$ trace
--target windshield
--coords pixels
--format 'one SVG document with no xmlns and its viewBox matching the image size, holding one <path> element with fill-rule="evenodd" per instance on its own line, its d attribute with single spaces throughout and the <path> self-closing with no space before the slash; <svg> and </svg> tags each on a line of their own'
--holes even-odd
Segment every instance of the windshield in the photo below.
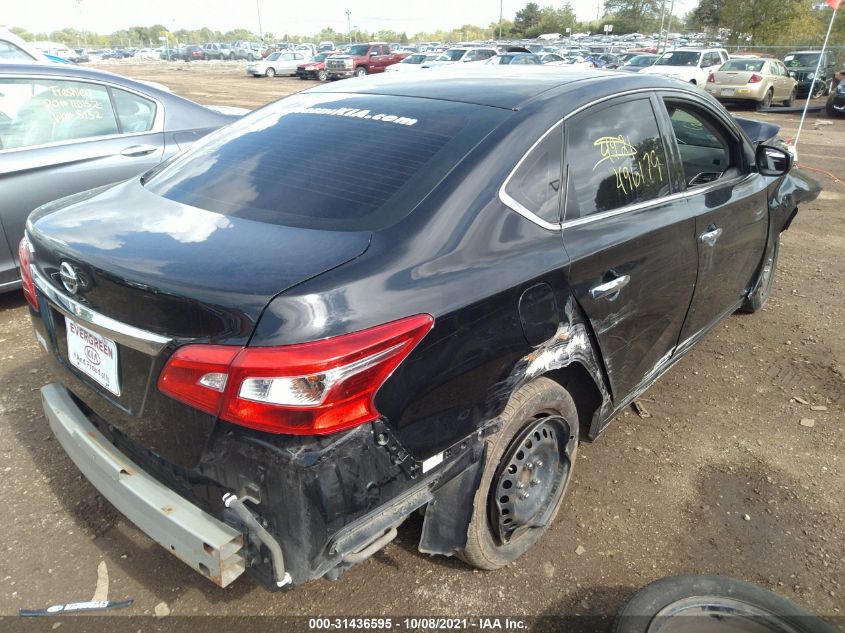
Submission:
<svg viewBox="0 0 845 633">
<path fill-rule="evenodd" d="M 787 67 L 793 68 L 798 67 L 814 67 L 818 64 L 820 55 L 817 53 L 795 53 L 784 56 L 784 62 Z"/>
<path fill-rule="evenodd" d="M 764 60 L 730 60 L 721 66 L 719 71 L 737 71 L 756 72 L 760 72 L 764 64 Z"/>
<path fill-rule="evenodd" d="M 402 63 L 413 64 L 420 64 L 425 60 L 426 56 L 421 54 L 415 54 L 417 55 L 412 55 L 402 60 Z"/>
<path fill-rule="evenodd" d="M 458 61 L 462 58 L 466 51 L 465 49 L 453 49 L 445 52 L 437 58 L 437 61 Z"/>
<path fill-rule="evenodd" d="M 282 52 L 275 52 L 271 54 L 266 58 L 269 61 L 273 61 L 277 60 L 280 56 Z"/>
<path fill-rule="evenodd" d="M 665 53 L 655 61 L 654 66 L 698 66 L 699 61 L 701 56 L 701 52 L 685 51 L 674 51 Z"/>
<path fill-rule="evenodd" d="M 508 115 L 507 111 L 454 102 L 381 95 L 343 95 L 314 93 L 285 98 L 208 135 L 151 174 L 145 184 L 148 190 L 164 198 L 229 216 L 282 225 L 331 230 L 375 230 L 396 221 L 414 209 L 463 158 Z"/>
<path fill-rule="evenodd" d="M 328 56 L 328 53 L 322 53 L 315 55 L 312 59 L 312 61 L 317 62 L 321 62 L 325 60 Z"/>
<path fill-rule="evenodd" d="M 346 54 L 356 56 L 362 56 L 366 55 L 369 49 L 369 45 L 363 44 L 365 45 L 357 45 L 350 47 Z"/>
</svg>

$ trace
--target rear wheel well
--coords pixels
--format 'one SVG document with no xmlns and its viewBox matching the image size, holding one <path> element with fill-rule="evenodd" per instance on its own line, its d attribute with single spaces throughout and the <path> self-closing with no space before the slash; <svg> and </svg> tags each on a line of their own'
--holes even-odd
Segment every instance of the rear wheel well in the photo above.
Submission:
<svg viewBox="0 0 845 633">
<path fill-rule="evenodd" d="M 589 431 L 594 413 L 602 403 L 602 396 L 591 374 L 582 364 L 575 362 L 565 367 L 547 372 L 543 376 L 556 382 L 568 391 L 575 404 L 579 419 L 579 438 L 584 439 L 590 439 Z"/>
</svg>

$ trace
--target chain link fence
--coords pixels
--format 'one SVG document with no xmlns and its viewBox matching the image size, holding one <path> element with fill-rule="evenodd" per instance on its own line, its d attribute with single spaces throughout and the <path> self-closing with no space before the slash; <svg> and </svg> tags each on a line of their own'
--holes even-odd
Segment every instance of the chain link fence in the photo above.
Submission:
<svg viewBox="0 0 845 633">
<path fill-rule="evenodd" d="M 821 43 L 797 45 L 745 45 L 739 44 L 725 46 L 730 53 L 736 53 L 743 52 L 767 55 L 781 59 L 787 54 L 794 51 L 805 50 L 821 50 Z M 826 48 L 833 53 L 837 61 L 837 69 L 840 69 L 842 64 L 845 63 L 845 45 L 829 46 Z"/>
</svg>

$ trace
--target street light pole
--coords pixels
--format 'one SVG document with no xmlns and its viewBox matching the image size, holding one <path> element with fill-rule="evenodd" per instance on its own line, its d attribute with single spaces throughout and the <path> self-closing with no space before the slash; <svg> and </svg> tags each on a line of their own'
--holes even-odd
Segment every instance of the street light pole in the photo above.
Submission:
<svg viewBox="0 0 845 633">
<path fill-rule="evenodd" d="M 501 40 L 502 38 L 502 33 L 503 11 L 503 0 L 500 0 L 500 11 L 499 28 L 498 39 Z"/>
<path fill-rule="evenodd" d="M 263 41 L 263 32 L 261 20 L 260 5 L 260 0 L 256 0 L 256 5 L 258 24 L 259 32 L 259 36 Z"/>
<path fill-rule="evenodd" d="M 352 41 L 352 37 L 351 18 L 351 10 L 347 9 L 346 12 L 348 24 L 348 36 L 349 42 L 351 45 Z"/>
<path fill-rule="evenodd" d="M 660 24 L 658 36 L 657 47 L 656 51 L 659 55 L 661 46 L 661 41 L 663 37 L 663 31 L 665 15 L 666 7 L 666 0 L 663 0 L 661 10 Z"/>
<path fill-rule="evenodd" d="M 666 32 L 666 38 L 665 45 L 668 46 L 668 40 L 671 29 L 672 22 L 674 9 L 675 0 L 671 0 L 670 8 L 668 18 Z"/>
</svg>

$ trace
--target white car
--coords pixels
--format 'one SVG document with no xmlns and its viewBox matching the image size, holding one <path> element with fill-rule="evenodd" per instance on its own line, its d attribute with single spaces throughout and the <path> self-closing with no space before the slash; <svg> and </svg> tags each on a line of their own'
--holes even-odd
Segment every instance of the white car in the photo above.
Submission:
<svg viewBox="0 0 845 633">
<path fill-rule="evenodd" d="M 657 74 L 675 78 L 695 85 L 704 86 L 711 72 L 715 72 L 722 64 L 728 60 L 729 56 L 726 50 L 721 48 L 705 49 L 686 48 L 688 49 L 677 49 L 663 53 L 652 66 L 642 69 L 641 74 Z"/>
<path fill-rule="evenodd" d="M 468 63 L 473 62 L 482 62 L 497 55 L 498 51 L 494 48 L 478 47 L 459 47 L 447 49 L 434 60 L 430 62 L 424 62 L 422 68 L 428 68 L 447 65 L 460 62 Z"/>
<path fill-rule="evenodd" d="M 397 63 L 389 65 L 385 68 L 385 72 L 400 72 L 417 71 L 422 69 L 424 64 L 434 61 L 438 56 L 438 54 L 424 53 L 416 53 L 409 56 Z"/>
<path fill-rule="evenodd" d="M 46 62 L 50 61 L 42 52 L 34 47 L 31 43 L 27 42 L 4 27 L 0 27 L 0 63 L 4 62 L 19 63 L 29 63 L 35 61 L 42 62 Z"/>
<path fill-rule="evenodd" d="M 160 59 L 160 53 L 153 49 L 148 48 L 144 48 L 139 50 L 135 53 L 134 57 L 139 59 L 158 60 Z"/>
<path fill-rule="evenodd" d="M 308 59 L 301 53 L 286 50 L 272 53 L 266 58 L 260 61 L 249 63 L 246 67 L 246 74 L 256 77 L 260 76 L 271 77 L 278 75 L 296 75 L 297 71 L 297 66 Z"/>
</svg>

